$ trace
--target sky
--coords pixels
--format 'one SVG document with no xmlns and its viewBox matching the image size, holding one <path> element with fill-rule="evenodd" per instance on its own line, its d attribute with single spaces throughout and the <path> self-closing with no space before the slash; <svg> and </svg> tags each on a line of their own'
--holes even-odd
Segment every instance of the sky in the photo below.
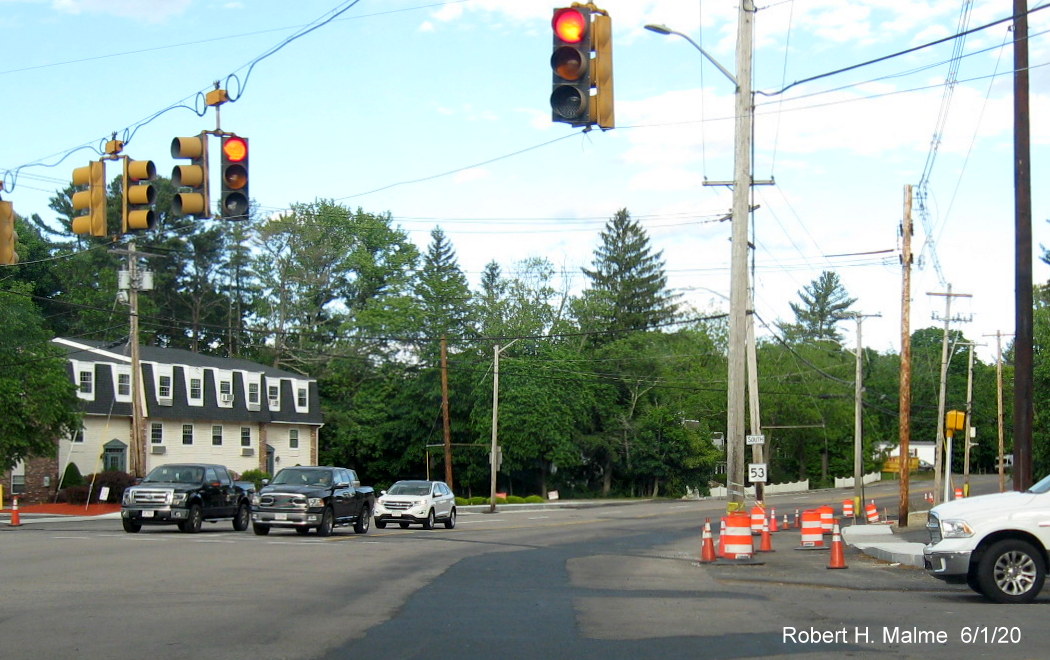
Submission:
<svg viewBox="0 0 1050 660">
<path fill-rule="evenodd" d="M 55 220 L 47 200 L 70 182 L 72 170 L 97 158 L 98 144 L 116 133 L 131 158 L 154 160 L 160 173 L 171 172 L 170 140 L 218 128 L 250 138 L 251 197 L 262 214 L 278 213 L 294 204 L 326 199 L 374 213 L 387 213 L 424 251 L 436 226 L 444 230 L 472 284 L 492 259 L 511 275 L 523 259 L 546 256 L 560 273 L 557 285 L 575 293 L 587 284 L 579 269 L 591 266 L 604 223 L 622 208 L 638 220 L 663 258 L 670 285 L 702 314 L 729 311 L 731 188 L 704 184 L 733 179 L 735 87 L 685 39 L 643 29 L 658 23 L 684 34 L 731 72 L 736 70 L 737 3 L 726 0 L 604 0 L 613 28 L 616 129 L 586 131 L 550 120 L 551 14 L 557 4 L 535 0 L 305 0 L 295 3 L 273 0 L 0 0 L 1 174 L 16 213 Z M 914 206 L 911 330 L 942 325 L 947 290 L 967 296 L 952 298 L 953 327 L 979 343 L 980 359 L 994 361 L 997 331 L 1008 341 L 1014 327 L 1013 38 L 1008 21 L 943 44 L 886 57 L 1009 17 L 1011 3 L 1004 0 L 759 0 L 754 18 L 754 179 L 754 210 L 750 232 L 759 337 L 777 322 L 795 320 L 789 304 L 826 269 L 836 272 L 863 315 L 863 345 L 882 352 L 900 351 L 902 282 L 899 233 L 907 184 L 925 201 Z M 1050 187 L 1046 186 L 1050 139 L 1050 11 L 1029 0 L 1034 282 L 1046 283 L 1050 268 L 1039 259 L 1050 242 Z M 198 95 L 218 82 L 237 100 L 205 113 Z M 856 323 L 840 325 L 847 344 L 853 346 Z"/>
</svg>

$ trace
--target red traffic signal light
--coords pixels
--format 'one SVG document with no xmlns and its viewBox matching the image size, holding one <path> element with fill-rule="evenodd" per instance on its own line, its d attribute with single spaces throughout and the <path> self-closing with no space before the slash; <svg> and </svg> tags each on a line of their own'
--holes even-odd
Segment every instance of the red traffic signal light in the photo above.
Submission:
<svg viewBox="0 0 1050 660">
<path fill-rule="evenodd" d="M 221 188 L 220 209 L 223 219 L 230 220 L 242 220 L 248 218 L 249 206 L 248 187 L 249 173 L 248 169 L 249 145 L 247 138 L 225 134 L 222 138 L 221 157 Z"/>
<path fill-rule="evenodd" d="M 584 39 L 588 30 L 589 20 L 589 15 L 585 15 L 580 9 L 573 8 L 556 9 L 552 21 L 552 25 L 556 38 L 567 43 L 578 43 Z"/>
</svg>

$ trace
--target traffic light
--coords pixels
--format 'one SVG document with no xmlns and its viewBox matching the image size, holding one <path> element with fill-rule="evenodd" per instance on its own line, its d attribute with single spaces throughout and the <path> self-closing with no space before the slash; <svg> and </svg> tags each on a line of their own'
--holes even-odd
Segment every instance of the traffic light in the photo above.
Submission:
<svg viewBox="0 0 1050 660">
<path fill-rule="evenodd" d="M 552 19 L 553 47 L 551 58 L 553 81 L 551 97 L 552 121 L 571 124 L 575 126 L 591 125 L 590 90 L 592 86 L 591 55 L 592 48 L 591 25 L 591 9 L 578 7 L 555 8 Z"/>
<path fill-rule="evenodd" d="M 592 43 L 595 55 L 593 62 L 593 71 L 592 78 L 596 93 L 593 99 L 592 119 L 603 129 L 611 129 L 615 126 L 613 83 L 612 35 L 611 19 L 607 14 L 595 13 L 593 19 L 593 30 Z"/>
<path fill-rule="evenodd" d="M 155 225 L 155 215 L 153 209 L 148 207 L 154 203 L 156 196 L 156 189 L 148 182 L 156 177 L 156 171 L 154 163 L 148 160 L 136 161 L 124 156 L 122 222 L 122 234 L 130 231 L 150 229 Z"/>
<path fill-rule="evenodd" d="M 248 218 L 249 207 L 248 186 L 248 164 L 249 148 L 247 138 L 231 135 L 223 135 L 221 142 L 221 187 L 220 210 L 224 220 L 244 220 Z"/>
<path fill-rule="evenodd" d="M 15 250 L 18 237 L 14 225 L 15 219 L 12 202 L 0 200 L 0 265 L 13 265 L 19 263 L 19 256 Z"/>
<path fill-rule="evenodd" d="M 192 215 L 201 218 L 211 218 L 211 212 L 209 190 L 207 141 L 207 133 L 203 132 L 197 136 L 174 138 L 171 143 L 171 157 L 176 158 L 190 158 L 190 165 L 176 165 L 172 171 L 172 184 L 177 188 L 188 188 L 188 192 L 177 192 L 173 199 L 172 212 L 178 216 Z"/>
<path fill-rule="evenodd" d="M 86 187 L 86 189 L 77 191 L 72 196 L 72 206 L 75 211 L 87 210 L 89 213 L 73 216 L 71 228 L 74 233 L 81 234 L 88 234 L 99 237 L 106 236 L 107 232 L 107 218 L 105 180 L 105 161 L 94 161 L 83 167 L 75 168 L 73 172 L 73 186 L 78 187 Z"/>
</svg>

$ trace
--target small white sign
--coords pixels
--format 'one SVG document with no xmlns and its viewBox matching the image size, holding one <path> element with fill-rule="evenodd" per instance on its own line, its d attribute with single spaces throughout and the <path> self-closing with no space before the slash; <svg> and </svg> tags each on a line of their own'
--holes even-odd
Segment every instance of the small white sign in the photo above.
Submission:
<svg viewBox="0 0 1050 660">
<path fill-rule="evenodd" d="M 751 445 L 764 445 L 764 435 L 746 435 L 746 444 L 750 446 Z"/>
<path fill-rule="evenodd" d="M 767 479 L 767 464 L 763 463 L 752 463 L 748 465 L 748 480 L 753 483 L 765 483 Z"/>
<path fill-rule="evenodd" d="M 110 490 L 108 486 L 104 486 L 100 489 L 98 502 L 107 502 L 109 494 L 109 490 Z"/>
</svg>

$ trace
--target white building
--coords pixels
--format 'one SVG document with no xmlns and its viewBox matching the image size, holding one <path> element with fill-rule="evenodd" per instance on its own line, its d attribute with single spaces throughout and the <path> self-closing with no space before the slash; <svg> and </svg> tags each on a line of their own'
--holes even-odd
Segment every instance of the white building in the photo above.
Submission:
<svg viewBox="0 0 1050 660">
<path fill-rule="evenodd" d="M 323 424 L 316 379 L 244 360 L 213 357 L 184 350 L 141 346 L 140 353 L 143 413 L 145 432 L 144 473 L 156 465 L 175 462 L 202 462 L 223 464 L 238 473 L 257 468 L 271 474 L 283 466 L 317 464 L 319 431 Z M 76 384 L 85 415 L 82 430 L 73 437 L 60 440 L 57 459 L 45 459 L 50 465 L 21 465 L 12 470 L 10 486 L 25 492 L 29 501 L 44 499 L 55 490 L 68 463 L 75 463 L 82 475 L 110 469 L 128 471 L 131 464 L 132 398 L 130 346 L 109 346 L 100 342 L 57 338 L 52 341 L 67 350 L 70 376 Z"/>
</svg>

